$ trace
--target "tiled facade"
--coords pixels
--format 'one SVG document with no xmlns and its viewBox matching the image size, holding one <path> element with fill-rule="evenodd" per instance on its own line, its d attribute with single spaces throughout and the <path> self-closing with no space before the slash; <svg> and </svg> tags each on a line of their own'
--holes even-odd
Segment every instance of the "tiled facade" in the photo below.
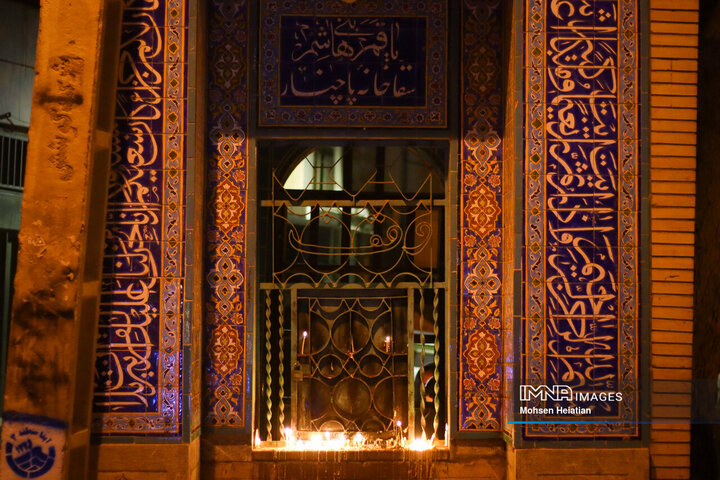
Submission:
<svg viewBox="0 0 720 480">
<path fill-rule="evenodd" d="M 522 380 L 534 384 L 566 383 L 577 389 L 622 391 L 626 399 L 600 417 L 614 421 L 607 435 L 637 437 L 638 430 L 621 426 L 637 419 L 639 366 L 637 358 L 639 241 L 638 234 L 638 26 L 636 5 L 627 1 L 575 6 L 566 2 L 530 2 L 526 7 L 526 148 L 524 321 L 521 333 Z M 182 304 L 184 147 L 182 133 L 184 73 L 183 62 L 185 5 L 134 4 L 125 9 L 115 151 L 109 215 L 96 407 L 103 422 L 101 432 L 179 434 L 180 359 Z M 404 3 L 369 12 L 370 18 L 358 17 L 358 5 L 344 9 L 330 2 L 320 14 L 271 3 L 261 5 L 259 34 L 261 41 L 259 99 L 261 123 L 293 125 L 299 114 L 308 125 L 327 125 L 328 120 L 354 128 L 367 126 L 372 107 L 387 102 L 394 127 L 435 126 L 446 110 L 446 80 L 444 50 L 433 47 L 447 43 L 447 5 L 431 1 L 411 17 Z M 462 7 L 462 112 L 460 240 L 459 401 L 458 430 L 498 432 L 502 416 L 515 417 L 500 408 L 502 202 L 501 55 L 500 3 L 467 1 Z M 246 426 L 249 390 L 246 261 L 248 154 L 248 124 L 252 119 L 248 56 L 249 4 L 227 0 L 209 8 L 208 154 L 206 312 L 205 418 L 209 425 Z M 371 64 L 359 52 L 354 62 L 337 64 L 344 69 L 337 89 L 320 88 L 321 76 L 302 73 L 334 66 L 295 62 L 320 44 L 311 36 L 301 54 L 288 31 L 316 28 L 341 32 L 351 24 L 341 21 L 340 12 L 361 24 L 371 22 L 373 15 L 426 41 L 426 58 L 402 45 L 394 28 L 373 25 L 379 35 L 398 37 L 394 53 L 405 71 L 402 55 L 424 75 L 405 77 L 391 70 L 393 80 L 414 96 L 389 95 L 362 87 L 371 75 L 354 71 Z M 598 435 L 602 432 L 585 427 L 554 430 L 525 426 L 525 436 Z M 297 85 L 302 81 L 318 90 L 311 97 Z M 421 113 L 425 105 L 437 105 L 437 113 Z M 142 417 L 152 411 L 160 414 L 161 421 Z M 358 78 L 354 89 L 345 84 L 345 78 Z M 345 106 L 348 94 L 361 97 Z M 383 125 L 383 114 L 371 114 Z M 286 92 L 274 100 L 275 89 Z"/>
<path fill-rule="evenodd" d="M 581 458 L 594 458 L 602 448 L 614 449 L 605 474 L 639 475 L 649 450 L 652 478 L 689 478 L 689 419 L 693 249 L 697 2 L 617 0 L 464 0 L 317 2 L 226 0 L 124 1 L 102 280 L 92 428 L 100 442 L 99 472 L 122 473 L 115 456 L 146 455 L 147 445 L 160 444 L 198 471 L 202 456 L 217 478 L 232 478 L 235 461 L 245 476 L 279 477 L 314 460 L 250 453 L 254 424 L 254 336 L 258 306 L 255 264 L 257 221 L 255 132 L 282 137 L 392 138 L 444 140 L 457 155 L 457 231 L 448 233 L 456 248 L 456 313 L 448 338 L 451 453 L 436 452 L 423 459 L 438 465 L 414 472 L 423 477 L 460 474 L 459 459 L 472 456 L 475 441 L 488 478 L 525 478 L 522 449 L 548 448 L 564 460 L 573 447 Z M 578 422 L 518 414 L 518 387 L 524 384 L 568 385 L 579 393 L 622 392 L 622 401 L 606 403 Z M 377 44 L 324 44 L 322 33 L 331 30 L 351 37 L 357 24 L 372 32 Z M 620 459 L 626 449 L 633 463 L 624 470 Z M 153 469 L 163 470 L 157 459 L 146 459 Z M 563 473 L 547 461 L 546 473 Z"/>
</svg>

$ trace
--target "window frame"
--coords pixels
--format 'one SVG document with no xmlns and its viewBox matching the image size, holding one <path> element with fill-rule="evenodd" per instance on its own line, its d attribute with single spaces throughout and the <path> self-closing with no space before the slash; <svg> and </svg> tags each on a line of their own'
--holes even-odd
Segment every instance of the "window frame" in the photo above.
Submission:
<svg viewBox="0 0 720 480">
<path fill-rule="evenodd" d="M 444 269 L 443 276 L 446 287 L 443 316 L 444 320 L 443 331 L 444 343 L 441 350 L 444 385 L 443 399 L 446 424 L 444 445 L 448 446 L 457 431 L 458 405 L 451 399 L 456 398 L 458 390 L 457 357 L 450 354 L 457 351 L 457 337 L 459 313 L 458 263 L 459 202 L 458 167 L 458 139 L 447 130 L 429 132 L 426 138 L 417 138 L 417 132 L 408 132 L 399 129 L 392 131 L 390 136 L 369 134 L 365 138 L 343 135 L 333 135 L 328 138 L 317 139 L 309 129 L 295 129 L 295 136 L 274 130 L 260 129 L 250 140 L 248 172 L 248 225 L 249 239 L 246 259 L 248 263 L 248 279 L 247 320 L 251 343 L 248 347 L 248 371 L 252 370 L 251 393 L 251 431 L 255 439 L 263 423 L 259 420 L 258 395 L 262 395 L 260 364 L 258 357 L 262 350 L 260 346 L 262 341 L 259 325 L 264 321 L 265 297 L 260 287 L 260 275 L 258 257 L 260 250 L 257 245 L 259 238 L 258 220 L 260 216 L 259 184 L 262 180 L 261 172 L 265 165 L 259 165 L 259 148 L 266 143 L 293 144 L 300 151 L 315 147 L 340 144 L 347 145 L 373 145 L 419 147 L 440 147 L 445 151 L 444 187 L 444 197 L 447 202 L 444 221 Z M 264 442 L 264 447 L 269 447 L 268 442 Z"/>
</svg>

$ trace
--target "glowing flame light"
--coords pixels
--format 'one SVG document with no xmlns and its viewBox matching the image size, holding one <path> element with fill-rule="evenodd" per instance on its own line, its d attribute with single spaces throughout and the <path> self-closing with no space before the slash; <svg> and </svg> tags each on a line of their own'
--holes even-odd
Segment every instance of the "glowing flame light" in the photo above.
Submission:
<svg viewBox="0 0 720 480">
<path fill-rule="evenodd" d="M 414 451 L 425 451 L 433 448 L 433 443 L 425 438 L 416 438 L 409 444 L 407 448 Z"/>
<path fill-rule="evenodd" d="M 304 437 L 300 435 L 293 428 L 287 427 L 282 430 L 283 442 L 262 442 L 258 431 L 256 429 L 254 441 L 256 448 L 277 448 L 294 451 L 330 451 L 376 449 L 384 447 L 368 440 L 362 433 L 358 432 L 349 437 L 343 432 L 313 432 Z M 433 448 L 434 443 L 433 439 L 418 438 L 409 443 L 404 437 L 398 439 L 393 448 L 405 448 L 416 451 L 424 451 Z M 398 419 L 395 425 L 402 430 L 402 422 Z"/>
<path fill-rule="evenodd" d="M 321 434 L 317 432 L 310 435 L 309 445 L 312 450 L 320 450 L 324 449 L 323 446 L 323 439 Z"/>
<path fill-rule="evenodd" d="M 284 428 L 284 433 L 286 444 L 289 448 L 293 448 L 295 445 L 297 441 L 294 430 L 289 427 Z"/>
</svg>

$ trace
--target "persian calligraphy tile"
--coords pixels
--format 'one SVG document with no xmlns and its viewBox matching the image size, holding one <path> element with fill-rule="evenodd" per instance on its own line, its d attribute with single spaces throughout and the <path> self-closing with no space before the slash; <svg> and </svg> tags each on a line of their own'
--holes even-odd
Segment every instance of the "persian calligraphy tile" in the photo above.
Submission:
<svg viewBox="0 0 720 480">
<path fill-rule="evenodd" d="M 135 344 L 143 344 L 152 345 L 159 333 L 157 328 L 158 318 L 158 314 L 143 313 L 133 309 L 125 311 L 119 310 L 111 312 L 112 318 L 104 317 L 100 323 L 104 328 L 102 336 L 107 339 L 107 342 L 118 348 L 132 349 Z M 158 352 L 150 352 L 155 355 Z"/>
<path fill-rule="evenodd" d="M 184 129 L 185 97 L 185 0 L 125 1 L 123 13 L 120 62 L 106 226 L 106 240 L 101 287 L 100 325 L 97 352 L 93 429 L 104 435 L 179 435 L 181 426 L 182 293 L 184 282 L 184 137 L 178 134 Z"/>
<path fill-rule="evenodd" d="M 140 339 L 127 339 L 128 343 L 132 340 L 133 344 L 129 347 L 113 345 L 112 351 L 98 351 L 96 362 L 96 381 L 103 386 L 104 394 L 102 398 L 97 398 L 94 403 L 96 411 L 112 413 L 117 411 L 121 408 L 124 413 L 145 413 L 149 410 L 158 410 L 158 398 L 157 385 L 155 379 L 158 375 L 159 362 L 158 353 L 151 348 L 139 349 Z M 125 381 L 123 377 L 130 375 L 136 380 L 131 383 Z M 151 341 L 156 339 L 146 339 Z"/>
<path fill-rule="evenodd" d="M 138 146 L 137 142 L 131 145 L 129 141 L 126 145 L 121 145 L 117 147 L 126 152 L 125 158 L 115 164 L 111 165 L 110 184 L 108 199 L 112 204 L 136 202 L 140 204 L 154 204 L 159 206 L 162 202 L 160 195 L 163 178 L 163 171 L 152 167 L 140 167 L 130 162 L 146 163 L 142 159 L 145 155 L 154 156 L 153 147 Z M 154 145 L 155 139 L 147 138 L 140 143 L 149 143 Z M 157 162 L 150 159 L 146 162 L 151 165 Z"/>
<path fill-rule="evenodd" d="M 141 246 L 135 241 L 125 241 L 114 238 L 106 238 L 106 253 L 103 259 L 103 271 L 106 275 L 111 274 L 115 276 L 125 276 L 131 278 L 137 278 L 157 276 L 159 271 L 159 266 L 155 263 L 157 259 L 161 258 L 163 245 L 159 242 L 143 242 Z"/>
<path fill-rule="evenodd" d="M 593 70 L 602 67 L 611 67 L 616 65 L 616 55 L 618 43 L 617 39 L 611 36 L 606 38 L 591 36 L 585 34 L 569 35 L 566 31 L 552 32 L 547 33 L 547 49 L 548 47 L 547 68 L 558 68 L 562 67 L 570 69 L 588 68 Z"/>
<path fill-rule="evenodd" d="M 611 29 L 616 28 L 618 20 L 618 0 L 581 0 L 576 2 L 548 1 L 547 6 L 547 15 L 546 20 L 548 25 L 564 29 L 571 25 L 582 28 L 585 32 L 588 27 L 601 27 L 592 29 L 591 33 L 597 30 L 602 33 L 606 33 L 603 27 Z M 541 8 L 545 5 L 537 5 Z"/>
<path fill-rule="evenodd" d="M 121 201 L 108 206 L 106 222 L 106 228 L 108 236 L 122 239 L 128 241 L 160 241 L 159 231 L 162 214 L 162 204 L 154 202 L 143 203 L 135 196 L 130 195 L 135 191 L 147 188 L 140 184 L 127 181 L 127 177 L 122 176 L 122 170 L 118 168 L 111 174 L 117 176 L 118 182 L 110 185 L 110 192 L 116 188 L 121 190 L 123 194 L 116 195 Z"/>
<path fill-rule="evenodd" d="M 429 17 L 370 17 L 354 16 L 350 18 L 316 15 L 301 16 L 281 15 L 280 19 L 279 106 L 335 106 L 380 107 L 384 106 L 423 107 L 426 102 L 426 73 L 428 42 L 427 34 Z"/>
<path fill-rule="evenodd" d="M 637 151 L 624 149 L 624 140 L 638 129 L 637 88 L 634 82 L 637 60 L 636 35 L 617 35 L 622 25 L 636 25 L 637 8 L 636 1 L 591 1 L 527 0 L 528 23 L 526 55 L 527 68 L 525 233 L 526 259 L 523 334 L 523 385 L 569 385 L 576 393 L 623 392 L 622 401 L 593 403 L 595 410 L 582 420 L 598 420 L 598 424 L 535 424 L 523 426 L 524 438 L 637 437 L 638 408 L 637 331 L 637 282 L 639 261 L 636 248 L 619 249 L 637 230 L 636 209 L 622 207 L 637 205 Z M 619 105 L 631 105 L 620 116 Z M 547 50 L 544 55 L 538 54 L 544 44 Z M 538 402 L 526 406 L 543 406 Z"/>
<path fill-rule="evenodd" d="M 260 58 L 259 126 L 326 126 L 445 127 L 447 123 L 446 102 L 447 75 L 446 66 L 447 24 L 448 20 L 446 0 L 432 0 L 413 4 L 397 0 L 376 3 L 342 4 L 329 0 L 311 3 L 261 2 L 260 36 L 263 40 Z"/>
<path fill-rule="evenodd" d="M 501 292 L 502 274 L 502 173 L 501 112 L 502 106 L 500 68 L 501 61 L 500 2 L 489 0 L 463 0 L 462 5 L 463 14 L 462 35 L 463 53 L 462 62 L 462 131 L 461 174 L 460 261 L 462 268 L 460 275 L 461 301 L 459 333 L 459 431 L 499 431 L 501 422 L 502 386 L 502 310 Z"/>
</svg>

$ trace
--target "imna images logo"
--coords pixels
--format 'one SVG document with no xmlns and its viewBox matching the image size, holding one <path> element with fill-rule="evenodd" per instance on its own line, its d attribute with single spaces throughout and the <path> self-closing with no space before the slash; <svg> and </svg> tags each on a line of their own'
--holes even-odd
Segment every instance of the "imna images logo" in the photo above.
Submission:
<svg viewBox="0 0 720 480">
<path fill-rule="evenodd" d="M 566 385 L 555 385 L 551 386 L 545 385 L 540 385 L 536 386 L 530 385 L 520 385 L 520 402 L 526 402 L 537 399 L 544 402 L 548 401 L 595 402 L 621 402 L 623 396 L 622 392 L 606 392 L 602 391 L 580 392 L 574 392 L 570 386 Z"/>
</svg>

